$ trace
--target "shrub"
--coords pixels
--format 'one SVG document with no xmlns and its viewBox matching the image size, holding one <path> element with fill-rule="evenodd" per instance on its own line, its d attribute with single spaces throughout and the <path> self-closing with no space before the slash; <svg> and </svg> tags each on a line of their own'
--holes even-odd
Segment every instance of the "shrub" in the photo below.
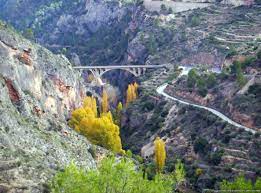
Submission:
<svg viewBox="0 0 261 193">
<path fill-rule="evenodd" d="M 208 148 L 209 144 L 207 140 L 201 137 L 200 137 L 194 141 L 194 145 L 193 147 L 195 152 L 197 153 L 201 153 L 203 154 L 207 152 L 208 150 Z"/>
<path fill-rule="evenodd" d="M 197 16 L 193 16 L 191 19 L 191 26 L 194 27 L 199 25 L 200 23 L 200 18 Z"/>
<path fill-rule="evenodd" d="M 230 48 L 228 52 L 226 57 L 231 57 L 237 54 L 237 52 L 235 48 L 234 47 L 230 47 Z"/>
<path fill-rule="evenodd" d="M 185 175 L 186 175 L 184 166 L 182 162 L 180 161 L 182 160 L 177 160 L 177 163 L 175 165 L 175 169 L 174 173 L 175 179 L 177 183 L 181 183 L 181 182 L 185 181 Z"/>
<path fill-rule="evenodd" d="M 240 73 L 237 73 L 236 78 L 238 85 L 241 87 L 245 85 L 247 81 L 242 72 L 238 72 Z"/>
<path fill-rule="evenodd" d="M 126 156 L 129 158 L 132 158 L 133 154 L 131 150 L 127 150 L 126 152 Z"/>
<path fill-rule="evenodd" d="M 198 176 L 202 175 L 203 174 L 203 170 L 201 168 L 197 168 L 195 172 L 195 175 Z"/>
<path fill-rule="evenodd" d="M 207 84 L 208 89 L 209 88 L 213 88 L 216 84 L 216 78 L 214 74 L 212 72 L 207 78 L 207 82 L 206 80 Z"/>
<path fill-rule="evenodd" d="M 261 51 L 260 49 L 257 53 L 257 58 L 260 59 L 261 59 Z"/>
<path fill-rule="evenodd" d="M 221 161 L 221 159 L 223 155 L 223 151 L 216 151 L 218 152 L 211 153 L 209 157 L 209 162 L 215 165 L 218 165 Z"/>
<path fill-rule="evenodd" d="M 194 87 L 197 82 L 199 76 L 196 70 L 195 69 L 191 69 L 188 74 L 187 83 L 189 85 L 187 86 L 191 88 Z"/>
<path fill-rule="evenodd" d="M 147 178 L 143 178 L 143 172 L 136 169 L 134 163 L 126 159 L 122 159 L 116 162 L 116 158 L 112 157 L 103 160 L 97 170 L 87 171 L 81 168 L 77 168 L 74 164 L 69 165 L 65 170 L 65 171 L 57 173 L 51 183 L 51 193 L 101 193 L 105 192 L 110 193 L 122 192 L 127 193 L 139 193 L 143 192 L 150 193 L 171 193 L 173 181 L 169 178 L 165 177 L 161 175 L 156 175 L 154 180 L 148 180 Z"/>
<path fill-rule="evenodd" d="M 166 5 L 165 4 L 161 4 L 160 8 L 162 12 L 163 11 L 166 11 L 167 9 Z"/>
<path fill-rule="evenodd" d="M 154 103 L 149 100 L 148 100 L 143 103 L 142 104 L 142 109 L 148 111 L 150 111 L 154 109 Z"/>
<path fill-rule="evenodd" d="M 261 188 L 261 178 L 258 178 L 255 183 L 256 184 L 252 184 L 250 180 L 246 180 L 243 175 L 241 175 L 237 177 L 233 182 L 229 182 L 225 180 L 221 183 L 221 190 L 230 190 L 228 191 L 238 190 L 239 192 L 243 192 L 245 190 L 251 192 L 251 190 L 260 190 Z M 239 191 L 240 189 L 241 191 Z"/>
<path fill-rule="evenodd" d="M 250 65 L 256 61 L 256 58 L 252 56 L 248 56 L 248 58 L 247 56 L 243 62 L 241 62 L 241 64 L 242 68 L 245 68 Z"/>
</svg>

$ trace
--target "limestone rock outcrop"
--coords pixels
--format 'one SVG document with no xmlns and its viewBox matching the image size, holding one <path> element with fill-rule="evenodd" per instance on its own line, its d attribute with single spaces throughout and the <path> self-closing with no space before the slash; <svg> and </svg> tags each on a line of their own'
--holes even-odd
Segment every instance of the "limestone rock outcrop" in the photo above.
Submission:
<svg viewBox="0 0 261 193">
<path fill-rule="evenodd" d="M 50 179 L 55 173 L 73 161 L 78 165 L 88 168 L 96 168 L 93 156 L 88 151 L 92 145 L 84 138 L 68 127 L 66 123 L 71 111 L 80 104 L 85 93 L 85 89 L 82 85 L 82 80 L 79 73 L 73 70 L 72 66 L 64 56 L 60 55 L 55 55 L 46 49 L 38 45 L 32 43 L 1 23 L 0 24 L 0 192 L 28 192 L 33 193 L 40 192 L 44 192 Z"/>
</svg>

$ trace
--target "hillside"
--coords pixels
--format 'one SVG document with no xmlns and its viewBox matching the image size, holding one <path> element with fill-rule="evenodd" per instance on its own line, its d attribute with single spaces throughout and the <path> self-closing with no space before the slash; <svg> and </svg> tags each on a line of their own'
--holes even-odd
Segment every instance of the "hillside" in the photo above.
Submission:
<svg viewBox="0 0 261 193">
<path fill-rule="evenodd" d="M 106 165 L 110 175 L 98 174 L 103 168 L 81 175 L 83 181 L 71 177 L 66 171 L 78 171 L 68 163 L 73 161 L 80 166 L 78 174 L 91 168 L 96 168 L 95 157 L 96 150 L 105 151 L 92 144 L 100 145 L 117 155 L 116 162 L 120 164 L 129 159 L 133 161 L 136 174 L 132 174 L 133 170 L 126 170 L 119 174 L 139 175 L 143 180 L 153 184 L 158 174 L 163 173 L 166 178 L 176 174 L 177 164 L 181 163 L 184 173 L 181 185 L 174 179 L 173 192 L 201 192 L 205 189 L 220 189 L 222 180 L 230 181 L 241 174 L 253 182 L 261 177 L 261 135 L 260 110 L 261 26 L 260 16 L 261 8 L 259 0 L 205 0 L 160 1 L 104 0 L 38 0 L 17 1 L 13 0 L 0 0 L 0 18 L 9 24 L 0 23 L 0 112 L 0 192 L 50 192 L 49 183 L 54 175 L 59 179 L 67 176 L 69 190 L 74 189 L 73 185 L 93 181 L 82 176 L 94 177 L 95 183 L 110 177 L 110 182 L 121 183 L 124 178 L 113 171 L 123 169 L 112 163 Z M 141 70 L 140 76 L 136 77 L 127 70 L 118 69 L 107 72 L 101 77 L 104 85 L 98 85 L 91 71 L 76 71 L 73 66 L 84 66 L 115 65 L 164 65 L 164 68 Z M 161 171 L 156 160 L 156 143 L 157 139 L 161 144 L 161 162 L 166 155 Z M 75 192 L 89 193 L 84 185 L 84 191 L 76 187 Z"/>
<path fill-rule="evenodd" d="M 55 55 L 41 46 L 32 43 L 25 39 L 1 22 L 0 27 L 0 110 L 0 145 L 1 149 L 0 158 L 0 192 L 46 192 L 48 182 L 56 172 L 74 160 L 77 165 L 92 168 L 96 167 L 94 157 L 87 151 L 93 146 L 86 139 L 69 128 L 66 123 L 70 111 L 81 103 L 82 97 L 85 93 L 85 89 L 82 85 L 82 81 L 80 75 L 72 69 L 72 66 L 66 58 L 60 55 Z"/>
</svg>

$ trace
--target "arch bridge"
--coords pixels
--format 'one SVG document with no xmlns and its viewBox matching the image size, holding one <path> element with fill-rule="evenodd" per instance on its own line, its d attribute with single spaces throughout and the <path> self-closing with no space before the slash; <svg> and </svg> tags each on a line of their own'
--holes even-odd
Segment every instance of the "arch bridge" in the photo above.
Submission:
<svg viewBox="0 0 261 193">
<path fill-rule="evenodd" d="M 167 66 L 165 65 L 123 65 L 125 66 L 118 65 L 115 65 L 111 66 L 76 66 L 72 68 L 82 70 L 88 70 L 93 74 L 96 79 L 101 79 L 102 75 L 109 71 L 114 70 L 124 70 L 129 72 L 132 74 L 136 77 L 143 75 L 144 75 L 147 69 L 154 69 L 163 68 Z"/>
</svg>

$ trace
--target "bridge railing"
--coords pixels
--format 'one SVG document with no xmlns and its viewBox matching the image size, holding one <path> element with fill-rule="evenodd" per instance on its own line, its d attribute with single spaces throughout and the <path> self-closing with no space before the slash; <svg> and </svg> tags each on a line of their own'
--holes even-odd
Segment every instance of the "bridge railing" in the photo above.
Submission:
<svg viewBox="0 0 261 193">
<path fill-rule="evenodd" d="M 114 65 L 112 66 L 75 66 L 72 68 L 77 69 L 121 69 L 136 68 L 162 68 L 167 66 L 165 65 Z"/>
</svg>

